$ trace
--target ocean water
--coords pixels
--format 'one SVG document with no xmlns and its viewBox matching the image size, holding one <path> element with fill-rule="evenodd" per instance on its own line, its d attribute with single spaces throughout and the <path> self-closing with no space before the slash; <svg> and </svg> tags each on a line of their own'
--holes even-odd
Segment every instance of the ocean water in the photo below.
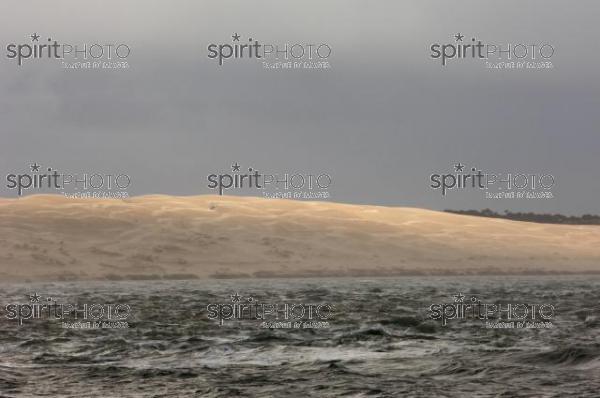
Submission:
<svg viewBox="0 0 600 398">
<path fill-rule="evenodd" d="M 315 279 L 281 280 L 277 279 L 106 282 L 72 282 L 0 285 L 0 397 L 457 397 L 600 397 L 600 278 L 596 276 L 529 276 L 525 277 L 442 277 Z M 431 319 L 430 304 L 460 302 L 457 293 L 487 303 L 508 303 L 549 304 L 554 308 L 550 327 L 502 329 L 488 328 L 481 319 L 449 319 L 444 327 L 440 319 Z M 41 302 L 104 304 L 127 304 L 131 312 L 125 323 L 107 321 L 110 328 L 78 329 L 64 327 L 78 324 L 45 316 L 17 321 L 6 306 L 32 304 L 31 293 L 39 296 Z M 256 319 L 209 320 L 208 304 L 235 304 L 239 294 L 241 303 L 310 304 L 331 305 L 330 317 L 317 323 L 300 323 L 266 323 Z"/>
</svg>

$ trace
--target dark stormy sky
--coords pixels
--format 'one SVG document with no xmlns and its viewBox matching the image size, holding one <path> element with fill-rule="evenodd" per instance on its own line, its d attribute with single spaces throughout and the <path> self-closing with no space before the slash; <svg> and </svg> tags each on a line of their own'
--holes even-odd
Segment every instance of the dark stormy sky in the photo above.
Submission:
<svg viewBox="0 0 600 398">
<path fill-rule="evenodd" d="M 490 208 L 576 214 L 600 212 L 600 80 L 599 1 L 486 1 L 274 1 L 3 1 L 0 5 L 0 138 L 0 168 L 3 174 L 24 172 L 32 161 L 64 171 L 124 172 L 132 177 L 131 195 L 158 193 L 185 195 L 215 193 L 207 188 L 206 175 L 226 171 L 233 162 L 271 172 L 326 172 L 333 176 L 332 201 L 434 208 Z M 554 200 L 485 200 L 481 191 L 454 191 L 445 197 L 429 188 L 429 174 L 449 172 L 456 161 L 490 172 L 545 173 L 555 175 Z M 30 43 L 33 32 L 66 43 L 126 43 L 131 49 L 128 71 L 63 70 L 55 60 L 31 61 L 20 67 L 6 56 L 9 43 Z M 457 32 L 493 44 L 522 43 L 550 43 L 555 50 L 552 70 L 487 70 L 481 60 L 452 61 L 445 67 L 429 56 L 431 43 L 452 43 Z M 267 70 L 254 60 L 233 60 L 220 67 L 207 56 L 207 44 L 230 43 L 234 32 L 267 43 L 326 43 L 332 47 L 329 70 Z M 1 196 L 16 196 L 3 180 Z"/>
</svg>

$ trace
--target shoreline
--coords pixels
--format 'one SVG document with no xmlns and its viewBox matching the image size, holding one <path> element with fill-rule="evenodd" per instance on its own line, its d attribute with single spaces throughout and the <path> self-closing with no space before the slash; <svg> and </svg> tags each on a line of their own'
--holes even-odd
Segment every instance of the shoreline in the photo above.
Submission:
<svg viewBox="0 0 600 398">
<path fill-rule="evenodd" d="M 420 273 L 416 272 L 412 273 L 382 274 L 367 273 L 361 274 L 341 274 L 337 275 L 329 274 L 325 275 L 319 274 L 298 274 L 263 276 L 224 275 L 204 277 L 191 275 L 187 276 L 165 275 L 128 275 L 118 278 L 108 276 L 99 278 L 56 278 L 40 279 L 2 278 L 0 285 L 6 284 L 47 283 L 81 283 L 126 282 L 144 282 L 193 281 L 246 281 L 283 280 L 287 281 L 298 280 L 323 279 L 331 280 L 338 279 L 354 279 L 367 278 L 371 279 L 434 278 L 453 278 L 464 277 L 468 278 L 497 277 L 523 278 L 560 276 L 573 277 L 583 276 L 600 277 L 600 271 L 592 270 L 588 271 L 551 271 L 535 272 L 531 271 L 517 272 L 476 273 L 472 272 Z"/>
</svg>

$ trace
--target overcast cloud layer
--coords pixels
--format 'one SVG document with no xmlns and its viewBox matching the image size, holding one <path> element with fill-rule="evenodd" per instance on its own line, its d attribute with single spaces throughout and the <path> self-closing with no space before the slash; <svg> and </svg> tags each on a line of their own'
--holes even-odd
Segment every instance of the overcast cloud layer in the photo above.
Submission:
<svg viewBox="0 0 600 398">
<path fill-rule="evenodd" d="M 600 26 L 597 21 L 600 5 L 597 1 L 510 1 L 506 2 L 388 1 L 104 1 L 5 1 L 0 4 L 0 138 L 0 174 L 23 171 L 33 161 L 62 170 L 120 171 L 132 176 L 131 194 L 161 193 L 183 195 L 215 193 L 206 186 L 206 174 L 227 171 L 232 162 L 268 171 L 328 172 L 333 178 L 332 201 L 443 209 L 490 208 L 578 214 L 600 212 L 598 173 L 600 169 Z M 486 201 L 480 192 L 454 192 L 444 197 L 429 188 L 429 174 L 448 171 L 457 162 L 489 171 L 517 171 L 553 174 L 556 178 L 553 200 Z M 118 42 L 130 45 L 129 71 L 65 71 L 48 62 L 27 63 L 21 67 L 5 57 L 7 43 L 26 43 L 33 32 L 65 42 Z M 448 43 L 456 33 L 495 43 L 550 43 L 555 47 L 554 70 L 528 71 L 485 70 L 480 61 L 466 61 L 443 67 L 429 56 L 431 42 Z M 230 62 L 219 68 L 207 55 L 208 43 L 230 43 L 233 33 L 271 43 L 327 43 L 333 48 L 330 70 L 266 70 L 254 61 Z M 2 182 L 1 196 L 16 196 Z"/>
</svg>

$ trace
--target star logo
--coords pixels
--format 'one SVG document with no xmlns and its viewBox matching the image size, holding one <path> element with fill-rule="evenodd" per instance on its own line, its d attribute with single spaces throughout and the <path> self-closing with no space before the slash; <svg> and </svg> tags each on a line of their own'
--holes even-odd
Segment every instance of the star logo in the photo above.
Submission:
<svg viewBox="0 0 600 398">
<path fill-rule="evenodd" d="M 240 169 L 240 165 L 236 162 L 235 164 L 230 167 L 232 167 L 232 171 L 236 172 L 237 170 L 239 173 Z"/>
<path fill-rule="evenodd" d="M 230 295 L 232 303 L 233 302 L 240 302 L 241 298 L 241 296 L 236 292 L 235 294 L 231 295 Z"/>
<path fill-rule="evenodd" d="M 38 292 L 34 292 L 34 294 L 30 295 L 29 296 L 30 302 L 33 303 L 39 303 L 40 301 L 41 296 L 36 293 Z"/>
<path fill-rule="evenodd" d="M 233 41 L 239 41 L 240 37 L 240 34 L 239 36 L 236 32 L 233 36 L 232 34 Z"/>
<path fill-rule="evenodd" d="M 30 167 L 32 172 L 39 172 L 39 170 L 41 166 L 39 165 L 35 162 L 33 163 L 35 164 L 31 164 Z"/>
<path fill-rule="evenodd" d="M 462 303 L 464 300 L 465 296 L 461 293 L 460 292 L 452 297 L 454 297 L 454 302 L 457 303 Z"/>
<path fill-rule="evenodd" d="M 454 36 L 455 37 L 455 41 L 463 41 L 464 35 L 462 35 L 459 33 Z"/>
<path fill-rule="evenodd" d="M 38 33 L 34 33 L 34 34 L 30 36 L 32 40 L 32 42 L 35 41 L 39 41 L 40 36 L 38 35 L 36 34 Z"/>
<path fill-rule="evenodd" d="M 455 171 L 458 172 L 463 172 L 463 170 L 465 166 L 466 165 L 462 165 L 459 161 L 459 163 L 454 165 Z"/>
</svg>

